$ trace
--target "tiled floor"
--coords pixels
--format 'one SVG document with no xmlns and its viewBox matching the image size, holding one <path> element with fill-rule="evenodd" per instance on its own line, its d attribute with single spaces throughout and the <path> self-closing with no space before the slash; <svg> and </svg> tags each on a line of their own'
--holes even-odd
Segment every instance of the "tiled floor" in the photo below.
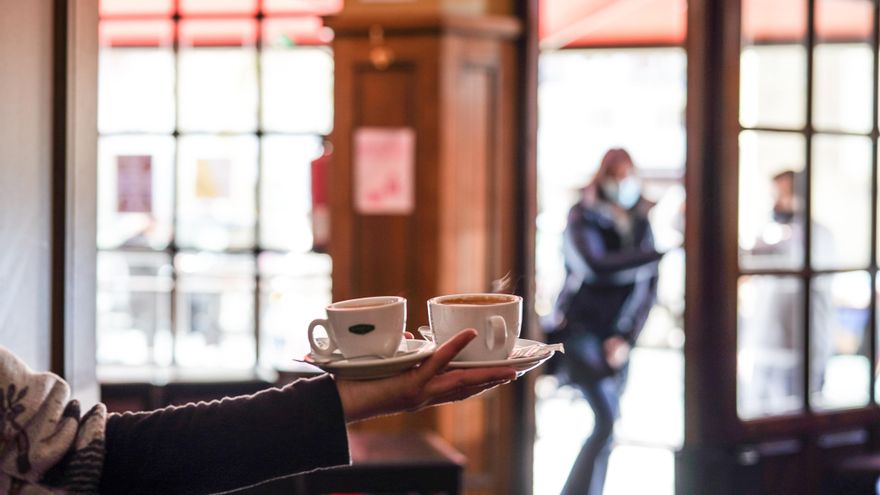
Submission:
<svg viewBox="0 0 880 495">
<path fill-rule="evenodd" d="M 604 495 L 625 495 L 650 493 L 654 495 L 672 495 L 674 484 L 673 452 L 680 446 L 683 436 L 683 359 L 680 351 L 663 349 L 636 348 L 632 355 L 629 382 L 621 403 L 621 417 L 616 426 L 617 445 L 612 452 Z M 537 428 L 538 436 L 535 446 L 535 495 L 553 495 L 559 493 L 574 459 L 593 426 L 592 412 L 578 392 L 570 387 L 558 387 L 553 377 L 540 377 L 537 386 Z"/>
</svg>

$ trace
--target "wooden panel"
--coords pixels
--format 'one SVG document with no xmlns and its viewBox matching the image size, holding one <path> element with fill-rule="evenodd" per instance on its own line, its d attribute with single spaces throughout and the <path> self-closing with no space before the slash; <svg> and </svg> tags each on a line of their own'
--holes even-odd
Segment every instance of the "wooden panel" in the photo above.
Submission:
<svg viewBox="0 0 880 495">
<path fill-rule="evenodd" d="M 46 370 L 50 367 L 49 299 L 50 283 L 50 223 L 52 147 L 52 66 L 53 1 L 47 0 L 22 2 L 15 0 L 0 0 L 0 136 L 0 246 L 0 280 L 5 288 L 0 291 L 0 344 L 9 348 L 35 369 Z"/>
<path fill-rule="evenodd" d="M 493 144 L 491 138 L 493 125 L 490 121 L 493 83 L 492 71 L 477 67 L 463 67 L 454 79 L 456 98 L 446 121 L 448 133 L 446 144 L 447 158 L 441 171 L 443 188 L 441 195 L 441 226 L 439 238 L 442 248 L 440 293 L 481 292 L 489 289 L 490 249 L 492 238 L 491 208 L 493 184 L 493 164 L 491 160 Z"/>
<path fill-rule="evenodd" d="M 355 265 L 352 271 L 351 297 L 361 297 L 379 295 L 398 295 L 406 297 L 411 286 L 412 253 L 413 247 L 410 241 L 412 234 L 412 215 L 364 215 L 351 211 L 354 218 L 354 235 L 351 248 Z M 413 107 L 414 66 L 400 66 L 382 72 L 366 65 L 359 65 L 355 72 L 354 90 L 355 96 L 355 126 L 351 131 L 356 132 L 359 127 L 415 127 Z M 355 191 L 359 185 L 354 181 L 352 185 Z"/>
</svg>

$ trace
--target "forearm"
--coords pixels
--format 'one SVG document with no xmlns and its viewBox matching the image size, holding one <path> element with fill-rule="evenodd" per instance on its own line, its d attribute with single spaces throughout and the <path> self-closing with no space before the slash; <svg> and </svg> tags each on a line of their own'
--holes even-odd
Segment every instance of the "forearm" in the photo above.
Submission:
<svg viewBox="0 0 880 495">
<path fill-rule="evenodd" d="M 326 376 L 312 380 L 301 380 L 282 389 L 269 389 L 255 395 L 169 408 L 147 413 L 112 415 L 107 422 L 107 453 L 101 487 L 102 493 L 208 493 L 241 487 L 268 479 L 345 463 L 349 460 L 344 417 L 335 384 Z"/>
</svg>

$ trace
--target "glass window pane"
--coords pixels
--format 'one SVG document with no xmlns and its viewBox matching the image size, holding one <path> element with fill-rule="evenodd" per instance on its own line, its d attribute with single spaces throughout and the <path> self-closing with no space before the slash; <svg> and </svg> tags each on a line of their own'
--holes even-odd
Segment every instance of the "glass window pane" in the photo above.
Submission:
<svg viewBox="0 0 880 495">
<path fill-rule="evenodd" d="M 873 58 L 871 45 L 873 26 L 873 0 L 815 0 L 815 17 L 817 45 L 814 51 L 814 70 L 813 123 L 816 128 L 868 133 L 872 129 L 873 88 Z"/>
<path fill-rule="evenodd" d="M 816 409 L 834 409 L 863 406 L 869 402 L 870 363 L 867 355 L 866 331 L 869 327 L 869 309 L 871 294 L 870 276 L 866 271 L 817 276 L 811 283 L 811 353 L 810 392 L 811 406 Z"/>
<path fill-rule="evenodd" d="M 769 45 L 745 47 L 741 54 L 740 81 L 740 121 L 743 126 L 794 129 L 801 129 L 806 124 L 806 51 L 801 45 Z"/>
<path fill-rule="evenodd" d="M 870 254 L 871 152 L 871 140 L 865 137 L 818 135 L 813 139 L 812 204 L 812 248 L 813 266 L 818 269 L 863 267 L 868 265 Z"/>
<path fill-rule="evenodd" d="M 745 43 L 751 44 L 772 42 L 776 43 L 785 42 L 796 43 L 805 39 L 807 28 L 807 0 L 742 0 L 742 37 Z"/>
<path fill-rule="evenodd" d="M 99 5 L 100 16 L 135 15 L 143 16 L 152 15 L 170 16 L 173 12 L 173 0 L 100 0 Z"/>
<path fill-rule="evenodd" d="M 174 25 L 170 20 L 158 19 L 139 19 L 137 20 L 103 20 L 99 22 L 99 43 L 101 47 L 158 47 L 171 48 L 174 40 Z"/>
<path fill-rule="evenodd" d="M 342 9 L 343 4 L 343 0 L 263 0 L 263 9 L 266 14 L 302 14 L 327 15 L 337 13 Z"/>
<path fill-rule="evenodd" d="M 113 248 L 123 246 L 149 247 L 155 249 L 164 249 L 170 242 L 173 225 L 174 183 L 173 171 L 174 161 L 174 141 L 172 137 L 119 135 L 100 138 L 98 146 L 98 232 L 97 243 L 100 248 Z"/>
<path fill-rule="evenodd" d="M 97 346 L 97 362 L 102 365 L 170 365 L 172 356 L 171 307 L 172 269 L 168 255 L 164 253 L 128 253 L 104 251 L 97 254 L 97 304 L 96 308 Z"/>
<path fill-rule="evenodd" d="M 264 49 L 262 61 L 263 117 L 263 126 L 265 130 L 281 132 L 307 132 L 319 134 L 329 134 L 332 128 L 333 114 L 333 63 L 332 54 L 329 49 L 317 47 L 273 48 Z"/>
<path fill-rule="evenodd" d="M 737 387 L 738 411 L 740 417 L 747 419 L 798 412 L 803 407 L 803 350 L 805 329 L 803 323 L 803 284 L 800 279 L 793 277 L 761 276 L 740 277 L 738 295 L 738 348 L 737 367 L 738 383 Z"/>
<path fill-rule="evenodd" d="M 815 12 L 816 38 L 821 41 L 850 41 L 859 40 L 869 42 L 873 31 L 873 2 L 869 0 L 815 0 Z"/>
<path fill-rule="evenodd" d="M 182 131 L 254 132 L 257 126 L 257 103 L 256 50 L 251 46 L 234 46 L 252 42 L 253 32 L 242 33 L 233 30 L 237 21 L 182 21 L 181 26 L 181 40 L 196 46 L 181 46 L 178 64 L 180 78 L 179 83 L 180 127 Z M 246 26 L 256 26 L 251 22 L 247 21 Z"/>
<path fill-rule="evenodd" d="M 804 182 L 802 175 L 805 159 L 805 141 L 802 135 L 793 133 L 744 131 L 740 134 L 739 195 L 739 224 L 740 266 L 744 269 L 798 269 L 803 266 L 805 241 L 803 216 Z"/>
<path fill-rule="evenodd" d="M 175 111 L 174 92 L 174 54 L 169 46 L 147 46 L 104 47 L 100 50 L 99 63 L 99 104 L 98 123 L 99 131 L 103 133 L 140 131 L 166 133 L 171 133 L 174 128 Z"/>
<path fill-rule="evenodd" d="M 227 15 L 231 14 L 244 15 L 254 15 L 257 11 L 257 4 L 256 0 L 180 0 L 180 9 L 182 15 L 213 15 L 220 14 Z"/>
<path fill-rule="evenodd" d="M 254 326 L 254 259 L 248 255 L 225 255 L 201 253 L 184 253 L 177 256 L 175 266 L 178 271 L 177 321 L 175 355 L 178 365 L 186 367 L 228 368 L 242 369 L 254 366 L 256 348 Z"/>
<path fill-rule="evenodd" d="M 814 54 L 814 72 L 813 119 L 815 128 L 868 133 L 872 126 L 872 116 L 873 98 L 872 94 L 873 64 L 872 50 L 869 44 L 824 44 L 816 46 Z"/>
<path fill-rule="evenodd" d="M 264 253 L 259 260 L 262 277 L 261 288 L 261 364 L 267 367 L 282 369 L 290 366 L 291 359 L 304 357 L 310 350 L 306 332 L 311 319 L 323 317 L 323 308 L 332 302 L 331 293 L 331 261 L 329 255 L 313 253 L 294 253 L 283 255 Z"/>
<path fill-rule="evenodd" d="M 311 161 L 321 155 L 321 140 L 314 136 L 266 136 L 263 141 L 263 162 L 260 210 L 262 216 L 261 231 L 261 245 L 266 248 L 306 252 L 312 249 L 311 198 Z"/>
<path fill-rule="evenodd" d="M 255 194 L 256 190 L 258 143 L 254 135 L 224 137 L 218 136 L 182 136 L 179 142 L 178 189 L 178 222 L 177 243 L 184 247 L 217 250 L 252 247 L 254 243 L 254 233 L 256 214 Z"/>
</svg>

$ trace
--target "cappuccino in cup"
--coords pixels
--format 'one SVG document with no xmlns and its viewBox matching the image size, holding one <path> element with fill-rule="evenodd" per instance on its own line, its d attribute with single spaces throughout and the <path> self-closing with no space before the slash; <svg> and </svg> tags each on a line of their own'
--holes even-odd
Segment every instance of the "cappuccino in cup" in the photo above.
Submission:
<svg viewBox="0 0 880 495">
<path fill-rule="evenodd" d="M 461 361 L 483 361 L 502 360 L 509 357 L 520 333 L 522 314 L 522 298 L 518 296 L 502 294 L 479 293 L 481 294 L 460 294 L 435 297 L 428 301 L 429 321 L 437 345 L 443 344 L 463 329 L 472 328 L 478 332 L 478 336 L 464 348 L 455 359 Z"/>
</svg>

